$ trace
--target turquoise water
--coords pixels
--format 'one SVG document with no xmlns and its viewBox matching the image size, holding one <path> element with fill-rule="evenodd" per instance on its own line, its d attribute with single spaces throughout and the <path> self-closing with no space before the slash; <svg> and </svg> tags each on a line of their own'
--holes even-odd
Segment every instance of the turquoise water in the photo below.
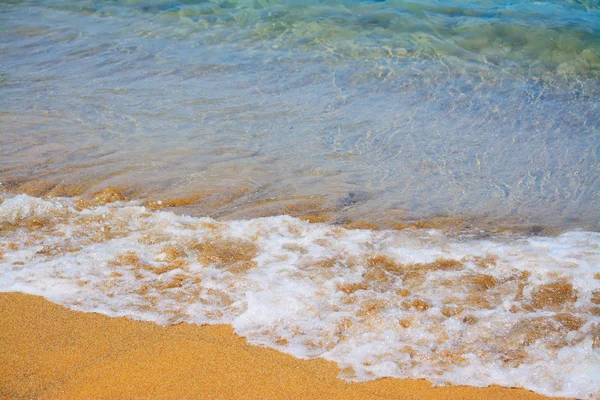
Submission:
<svg viewBox="0 0 600 400">
<path fill-rule="evenodd" d="M 88 193 L 109 185 L 131 188 L 132 197 L 156 200 L 205 191 L 232 200 L 220 205 L 187 208 L 184 212 L 217 217 L 246 218 L 275 213 L 257 205 L 267 202 L 317 200 L 320 208 L 330 212 L 329 222 L 352 220 L 422 219 L 437 216 L 465 216 L 482 222 L 548 226 L 563 229 L 600 229 L 600 161 L 600 8 L 597 1 L 528 2 L 524 1 L 391 1 L 0 1 L 0 180 L 9 188 L 34 179 L 80 185 Z"/>
</svg>

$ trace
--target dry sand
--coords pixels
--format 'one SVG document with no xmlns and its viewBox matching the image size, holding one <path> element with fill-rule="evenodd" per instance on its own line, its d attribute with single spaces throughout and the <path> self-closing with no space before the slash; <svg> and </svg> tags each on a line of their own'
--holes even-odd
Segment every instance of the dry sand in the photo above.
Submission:
<svg viewBox="0 0 600 400">
<path fill-rule="evenodd" d="M 74 312 L 35 296 L 13 293 L 0 293 L 0 399 L 40 398 L 45 399 L 312 399 L 540 399 L 546 398 L 521 389 L 453 387 L 433 388 L 427 381 L 386 379 L 364 383 L 348 383 L 336 378 L 338 370 L 335 364 L 321 360 L 299 360 L 273 350 L 248 345 L 244 339 L 235 335 L 230 326 L 200 326 L 185 324 L 167 327 L 120 318 L 110 318 L 99 314 Z"/>
</svg>

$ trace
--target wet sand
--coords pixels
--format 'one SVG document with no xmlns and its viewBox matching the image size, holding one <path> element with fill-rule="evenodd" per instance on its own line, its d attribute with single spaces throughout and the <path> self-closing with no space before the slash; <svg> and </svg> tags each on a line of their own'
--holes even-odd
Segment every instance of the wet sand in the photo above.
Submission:
<svg viewBox="0 0 600 400">
<path fill-rule="evenodd" d="M 273 350 L 248 345 L 244 339 L 235 335 L 229 326 L 200 326 L 185 324 L 163 327 L 150 323 L 107 317 L 99 314 L 75 312 L 49 302 L 40 297 L 14 293 L 0 293 L 0 399 L 38 398 L 43 399 L 231 399 L 480 399 L 542 399 L 547 398 L 522 389 L 454 387 L 432 388 L 428 381 L 387 379 L 364 383 L 348 383 L 336 378 L 339 370 L 335 364 L 322 360 L 300 360 Z"/>
</svg>

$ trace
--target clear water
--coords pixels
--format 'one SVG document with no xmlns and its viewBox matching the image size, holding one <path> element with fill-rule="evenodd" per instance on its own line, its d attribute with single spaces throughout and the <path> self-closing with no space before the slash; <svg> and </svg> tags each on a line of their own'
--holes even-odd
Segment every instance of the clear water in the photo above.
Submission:
<svg viewBox="0 0 600 400">
<path fill-rule="evenodd" d="M 0 278 L 0 290 L 33 292 L 74 308 L 161 322 L 230 323 L 249 340 L 303 357 L 323 357 L 340 363 L 345 379 L 372 379 L 384 376 L 428 378 L 436 383 L 521 386 L 550 395 L 599 396 L 600 300 L 600 8 L 598 1 L 227 1 L 0 1 Z M 298 300 L 307 290 L 315 295 L 312 304 Z"/>
<path fill-rule="evenodd" d="M 446 215 L 566 229 L 599 229 L 600 147 L 600 11 L 597 2 L 407 2 L 403 1 L 281 2 L 145 2 L 35 1 L 0 3 L 0 129 L 1 179 L 6 185 L 37 179 L 81 185 L 85 192 L 111 185 L 130 188 L 136 198 L 163 199 L 210 191 L 218 197 L 235 187 L 242 195 L 223 205 L 186 210 L 197 215 L 252 217 L 264 215 L 255 207 L 259 202 L 313 198 L 332 213 L 329 223 L 361 216 L 374 222 Z M 349 197 L 358 194 L 349 210 L 339 210 Z"/>
</svg>

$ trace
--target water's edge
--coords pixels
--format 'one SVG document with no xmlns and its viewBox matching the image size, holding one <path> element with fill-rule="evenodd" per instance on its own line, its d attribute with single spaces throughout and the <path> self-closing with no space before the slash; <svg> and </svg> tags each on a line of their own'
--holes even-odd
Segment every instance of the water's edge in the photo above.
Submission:
<svg viewBox="0 0 600 400">
<path fill-rule="evenodd" d="M 274 348 L 301 358 L 321 357 L 339 364 L 343 379 L 362 381 L 383 377 L 424 378 L 438 384 L 521 387 L 546 395 L 586 398 L 599 395 L 600 349 L 600 233 L 588 232 L 567 232 L 554 237 L 462 234 L 430 229 L 408 229 L 396 231 L 351 230 L 320 223 L 310 223 L 288 216 L 222 222 L 151 210 L 135 202 L 122 202 L 107 193 L 94 199 L 41 199 L 23 195 L 6 195 L 0 207 L 1 236 L 0 289 L 39 295 L 73 309 L 168 324 L 183 322 L 230 324 L 251 343 Z"/>
</svg>

